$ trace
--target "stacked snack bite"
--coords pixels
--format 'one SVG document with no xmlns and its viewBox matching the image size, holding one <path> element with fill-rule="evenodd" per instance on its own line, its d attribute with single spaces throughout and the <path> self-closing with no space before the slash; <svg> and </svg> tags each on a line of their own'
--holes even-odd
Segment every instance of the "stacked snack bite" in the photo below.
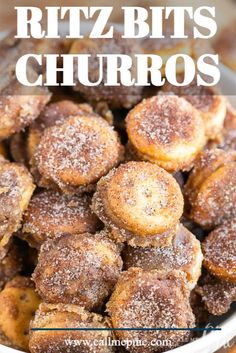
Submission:
<svg viewBox="0 0 236 353">
<path fill-rule="evenodd" d="M 113 327 L 128 328 L 149 328 L 154 330 L 131 330 L 129 331 L 123 330 L 116 332 L 119 339 L 125 340 L 146 342 L 145 351 L 147 353 L 161 352 L 167 348 L 171 349 L 178 346 L 182 342 L 189 339 L 191 335 L 190 331 L 161 331 L 157 330 L 158 327 L 167 328 L 189 328 L 194 327 L 195 321 L 189 302 L 189 291 L 186 287 L 185 282 L 181 275 L 178 271 L 170 273 L 162 272 L 155 270 L 145 271 L 139 268 L 132 268 L 122 274 L 108 303 L 107 308 L 110 315 Z M 144 352 L 142 346 L 132 346 L 127 347 L 128 352 L 136 353 L 140 353 Z M 164 342 L 168 340 L 168 346 L 164 348 L 160 343 L 158 347 L 158 342 Z"/>
<path fill-rule="evenodd" d="M 46 129 L 35 152 L 34 159 L 35 166 L 39 172 L 40 176 L 39 186 L 48 187 L 54 185 L 64 192 L 73 193 L 91 191 L 98 180 L 121 161 L 123 154 L 123 148 L 120 143 L 117 133 L 113 129 L 105 120 L 100 117 L 85 112 L 83 115 L 79 115 L 69 118 L 63 123 Z"/>
<path fill-rule="evenodd" d="M 160 95 L 144 100 L 133 109 L 129 113 L 126 119 L 127 131 L 129 140 L 128 147 L 131 156 L 135 159 L 149 161 L 158 165 L 170 172 L 175 172 L 181 170 L 187 170 L 191 169 L 194 160 L 202 149 L 206 142 L 204 125 L 199 112 L 189 103 L 185 99 L 174 96 L 168 96 Z"/>
<path fill-rule="evenodd" d="M 220 226 L 214 229 L 206 238 L 203 243 L 203 251 L 204 259 L 203 264 L 208 270 L 211 274 L 218 278 L 229 282 L 236 283 L 236 222 L 233 218 L 232 220 L 227 222 Z"/>
<path fill-rule="evenodd" d="M 235 208 L 234 206 L 236 198 L 236 165 L 235 158 L 236 156 L 234 151 L 226 151 L 218 149 L 213 149 L 204 151 L 197 161 L 194 168 L 189 177 L 185 187 L 185 194 L 190 206 L 190 217 L 204 228 L 208 229 L 212 229 L 221 224 L 225 221 L 235 217 Z"/>
<path fill-rule="evenodd" d="M 35 188 L 32 177 L 28 171 L 24 166 L 15 163 L 11 163 L 6 160 L 2 159 L 0 161 L 0 200 L 1 204 L 0 217 L 0 258 L 6 253 L 5 251 L 11 237 L 13 233 L 17 231 L 20 227 L 24 211 L 27 209 L 31 197 Z"/>
<path fill-rule="evenodd" d="M 118 242 L 122 242 L 127 241 L 131 246 L 164 245 L 169 244 L 178 227 L 179 221 L 183 211 L 183 197 L 179 186 L 174 178 L 164 170 L 156 165 L 146 162 L 128 162 L 111 171 L 108 175 L 100 180 L 97 186 L 97 190 L 93 198 L 92 207 L 94 211 L 107 227 L 109 236 Z"/>
<path fill-rule="evenodd" d="M 127 269 L 131 267 L 139 267 L 146 271 L 151 270 L 160 270 L 165 271 L 182 270 L 186 275 L 187 286 L 191 289 L 195 287 L 200 276 L 203 256 L 202 255 L 200 243 L 192 233 L 182 225 L 180 225 L 169 246 L 159 247 L 148 247 L 144 248 L 138 247 L 126 246 L 122 253 L 124 264 L 124 268 Z"/>
<path fill-rule="evenodd" d="M 96 340 L 98 342 L 107 341 L 112 339 L 112 334 L 107 329 L 110 327 L 108 319 L 96 313 L 86 311 L 84 308 L 74 305 L 50 304 L 42 303 L 39 308 L 34 319 L 31 324 L 32 328 L 36 327 L 41 329 L 46 328 L 55 328 L 62 329 L 76 327 L 84 328 L 84 331 L 71 331 L 69 337 L 66 331 L 49 332 L 43 331 L 31 331 L 30 340 L 30 352 L 37 353 L 65 352 L 69 350 L 70 352 L 91 353 L 110 353 L 115 352 L 114 347 L 106 345 L 85 345 L 88 341 L 92 342 Z M 76 346 L 74 342 L 80 342 L 80 345 Z M 72 346 L 68 346 L 70 342 Z"/>
<path fill-rule="evenodd" d="M 38 307 L 40 302 L 40 298 L 35 292 L 33 284 L 29 278 L 20 276 L 17 276 L 9 282 L 7 284 L 0 294 L 0 330 L 6 338 L 7 337 L 13 344 L 13 345 L 21 349 L 27 350 L 29 341 L 29 325 L 30 321 L 33 317 L 35 312 Z"/>
<path fill-rule="evenodd" d="M 94 234 L 85 233 L 80 235 L 72 234 L 65 234 L 58 238 L 49 240 L 42 245 L 37 266 L 33 274 L 33 279 L 35 283 L 37 291 L 46 302 L 53 303 L 63 303 L 76 304 L 84 307 L 89 310 L 102 306 L 106 298 L 111 294 L 114 285 L 118 279 L 122 268 L 122 261 L 117 246 L 102 233 Z"/>
<path fill-rule="evenodd" d="M 45 129 L 59 124 L 63 122 L 70 117 L 75 116 L 82 115 L 87 113 L 92 115 L 93 113 L 92 107 L 87 104 L 77 104 L 69 100 L 61 100 L 55 103 L 51 103 L 45 107 L 38 118 L 34 123 L 30 125 L 27 138 L 26 146 L 27 156 L 30 162 L 33 157 L 42 136 Z"/>
<path fill-rule="evenodd" d="M 88 232 L 93 233 L 96 231 L 99 226 L 99 221 L 96 216 L 92 213 L 90 206 L 91 198 L 87 195 L 67 195 L 51 190 L 46 190 L 34 195 L 31 200 L 28 208 L 23 218 L 23 227 L 20 233 L 20 237 L 27 241 L 32 247 L 40 248 L 41 245 L 49 238 L 53 238 L 64 233 L 77 234 L 77 235 Z"/>
<path fill-rule="evenodd" d="M 162 87 L 163 92 L 175 94 L 187 100 L 199 113 L 203 121 L 205 128 L 206 137 L 211 140 L 220 138 L 222 131 L 227 108 L 227 101 L 225 97 L 219 94 L 219 91 L 214 87 L 206 87 L 198 86 L 195 79 L 190 85 L 186 86 L 178 87 L 167 83 Z M 178 77 L 179 82 L 183 82 L 183 76 Z"/>
<path fill-rule="evenodd" d="M 16 61 L 29 45 L 20 41 L 14 40 L 10 37 L 8 37 L 1 43 L 0 54 L 1 61 L 0 64 L 1 77 L 0 98 L 0 141 L 5 139 L 29 125 L 35 120 L 48 102 L 50 101 L 51 95 L 47 88 L 41 87 L 32 87 L 31 90 L 27 87 L 20 84 L 17 79 L 13 68 L 14 68 Z M 38 77 L 33 67 L 30 64 L 27 72 L 29 79 L 34 80 Z"/>
</svg>

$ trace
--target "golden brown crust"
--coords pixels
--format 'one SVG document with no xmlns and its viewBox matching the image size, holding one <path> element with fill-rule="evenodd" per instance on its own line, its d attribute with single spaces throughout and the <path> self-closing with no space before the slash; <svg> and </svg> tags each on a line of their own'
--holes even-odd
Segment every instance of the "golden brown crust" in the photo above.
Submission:
<svg viewBox="0 0 236 353">
<path fill-rule="evenodd" d="M 117 247 L 104 234 L 100 233 L 93 235 L 87 233 L 79 235 L 63 235 L 59 238 L 45 242 L 42 246 L 39 256 L 38 264 L 33 275 L 33 279 L 36 285 L 36 289 L 45 301 L 53 303 L 66 303 L 77 304 L 83 306 L 87 309 L 91 309 L 102 305 L 104 300 L 111 292 L 120 274 L 122 267 L 122 261 Z"/>
<path fill-rule="evenodd" d="M 119 141 L 117 133 L 113 129 L 105 120 L 98 116 L 92 116 L 88 114 L 69 118 L 62 124 L 46 129 L 40 141 L 34 157 L 36 166 L 42 176 L 40 184 L 44 185 L 43 177 L 47 181 L 51 181 L 57 185 L 65 192 L 82 191 L 94 184 L 123 158 L 123 148 Z"/>
<path fill-rule="evenodd" d="M 124 228 L 119 227 L 108 218 L 104 217 L 106 225 L 107 223 L 107 228 L 105 229 L 107 236 L 117 243 L 121 245 L 122 243 L 127 242 L 130 246 L 135 247 L 145 247 L 152 246 L 157 247 L 170 246 L 172 239 L 175 235 L 178 224 L 171 228 L 166 231 L 157 234 L 141 236 L 142 235 L 132 232 L 131 232 Z"/>
<path fill-rule="evenodd" d="M 29 323 L 33 316 L 35 311 L 39 307 L 40 300 L 38 296 L 35 292 L 31 282 L 30 282 L 29 278 L 17 277 L 8 283 L 4 289 L 0 294 L 0 328 L 5 336 L 15 345 L 25 350 L 28 350 L 29 332 Z"/>
<path fill-rule="evenodd" d="M 214 230 L 207 236 L 202 245 L 204 258 L 203 264 L 207 268 L 209 272 L 220 279 L 228 281 L 236 284 L 236 224 L 234 220 L 230 220 L 232 221 L 226 223 L 219 227 Z"/>
<path fill-rule="evenodd" d="M 226 219 L 234 218 L 235 210 L 234 204 L 236 197 L 235 191 L 236 179 L 236 167 L 235 152 L 230 151 L 228 152 L 215 149 L 203 152 L 196 164 L 196 168 L 192 172 L 185 187 L 185 194 L 191 206 L 190 217 L 204 228 L 211 229 L 220 224 Z"/>
<path fill-rule="evenodd" d="M 144 248 L 128 246 L 122 251 L 122 256 L 124 263 L 124 268 L 127 269 L 131 267 L 139 267 L 145 270 L 159 270 L 168 272 L 174 270 L 184 271 L 186 274 L 187 282 L 190 289 L 193 289 L 197 282 L 200 276 L 203 256 L 202 255 L 200 243 L 192 233 L 187 230 L 184 226 L 180 224 L 170 246 L 162 247 L 146 247 Z"/>
<path fill-rule="evenodd" d="M 86 195 L 66 195 L 53 191 L 43 191 L 35 195 L 34 195 L 30 202 L 27 210 L 23 218 L 23 227 L 21 237 L 29 243 L 33 247 L 39 248 L 42 244 L 45 241 L 49 238 L 54 238 L 62 233 L 79 234 L 88 232 L 93 234 L 98 229 L 99 221 L 97 218 L 92 212 L 90 206 L 91 198 Z"/>
<path fill-rule="evenodd" d="M 201 186 L 208 177 L 219 168 L 223 166 L 236 160 L 236 153 L 232 152 L 226 152 L 220 149 L 214 148 L 212 149 L 203 151 L 199 156 L 199 157 L 195 162 L 194 168 L 191 172 L 185 185 L 185 195 L 187 196 L 189 203 L 193 203 Z"/>
<path fill-rule="evenodd" d="M 31 328 L 87 328 L 85 329 L 94 328 L 101 329 L 101 331 L 94 331 L 90 330 L 86 331 L 56 331 L 52 332 L 46 331 L 31 331 L 29 344 L 30 352 L 35 353 L 64 353 L 69 349 L 69 353 L 108 353 L 115 352 L 113 348 L 106 345 L 102 346 L 89 345 L 85 345 L 84 341 L 88 341 L 92 342 L 112 339 L 112 334 L 108 331 L 102 329 L 109 328 L 109 324 L 108 319 L 97 314 L 88 312 L 81 307 L 75 305 L 55 304 L 57 305 L 42 303 L 39 308 L 34 319 L 31 324 Z M 76 340 L 81 343 L 79 346 L 70 346 L 68 349 L 67 340 Z"/>
<path fill-rule="evenodd" d="M 172 95 L 160 95 L 144 100 L 133 109 L 129 113 L 126 119 L 127 131 L 130 143 L 137 155 L 139 159 L 149 161 L 157 164 L 167 170 L 171 172 L 190 169 L 194 160 L 205 144 L 205 134 L 203 122 L 199 113 L 185 100 Z"/>
<path fill-rule="evenodd" d="M 97 82 L 99 78 L 99 63 L 97 58 L 97 54 L 111 54 L 128 55 L 132 58 L 142 50 L 132 40 L 121 38 L 121 34 L 119 32 L 115 31 L 112 39 L 97 39 L 95 42 L 93 39 L 87 38 L 76 40 L 71 47 L 70 54 L 91 54 L 90 60 L 89 79 L 92 82 Z M 86 86 L 78 82 L 74 88 L 74 90 L 80 92 L 85 98 L 88 101 L 96 102 L 103 101 L 107 102 L 112 108 L 126 108 L 128 109 L 132 107 L 140 101 L 142 97 L 142 87 L 138 86 L 127 86 L 123 85 L 117 86 L 105 86 L 104 82 L 103 80 L 99 86 Z M 136 66 L 134 63 L 131 70 L 131 75 L 136 75 Z M 107 72 L 106 63 L 103 68 L 103 74 L 106 79 Z M 76 75 L 77 70 L 75 70 Z"/>
<path fill-rule="evenodd" d="M 164 327 L 168 328 L 173 327 L 193 327 L 195 320 L 189 302 L 189 292 L 186 288 L 184 280 L 181 273 L 177 271 L 165 273 L 155 270 L 149 271 L 145 271 L 139 268 L 131 268 L 123 273 L 118 282 L 107 306 L 113 327 L 125 328 L 129 327 L 134 328 L 151 328 Z M 153 339 L 168 339 L 171 343 L 171 348 L 178 346 L 185 340 L 187 341 L 190 337 L 189 332 L 161 331 L 122 331 L 115 332 L 119 339 L 142 340 L 147 340 L 147 346 L 145 346 L 145 352 L 150 353 L 163 351 L 163 347 L 150 346 Z M 144 353 L 144 347 L 131 346 L 127 349 L 133 353 Z"/>
<path fill-rule="evenodd" d="M 190 85 L 181 87 L 174 86 L 168 83 L 165 84 L 162 89 L 165 93 L 173 93 L 187 100 L 195 109 L 199 111 L 205 127 L 205 132 L 208 139 L 220 139 L 226 113 L 227 103 L 226 98 L 219 93 L 216 88 L 199 86 L 198 87 L 195 79 Z M 183 77 L 181 75 L 178 79 L 180 83 L 183 81 Z"/>
<path fill-rule="evenodd" d="M 175 229 L 183 210 L 183 198 L 179 186 L 173 177 L 168 173 L 156 165 L 146 162 L 128 162 L 111 171 L 108 175 L 99 181 L 96 192 L 93 198 L 92 207 L 94 211 L 98 216 L 113 233 L 120 229 L 120 233 L 125 237 L 125 231 L 130 232 L 138 237 L 157 236 L 161 237 L 162 233 L 169 232 L 174 233 Z"/>
<path fill-rule="evenodd" d="M 236 21 L 234 20 L 231 24 L 222 30 L 222 32 L 214 45 L 214 47 L 217 53 L 219 53 L 222 62 L 233 70 L 236 71 L 236 63 L 235 59 L 236 55 Z"/>
<path fill-rule="evenodd" d="M 0 165 L 0 200 L 1 204 L 0 219 L 0 252 L 5 248 L 9 241 L 11 235 L 19 229 L 23 214 L 27 207 L 35 187 L 32 180 L 32 177 L 24 166 L 4 161 Z"/>
</svg>

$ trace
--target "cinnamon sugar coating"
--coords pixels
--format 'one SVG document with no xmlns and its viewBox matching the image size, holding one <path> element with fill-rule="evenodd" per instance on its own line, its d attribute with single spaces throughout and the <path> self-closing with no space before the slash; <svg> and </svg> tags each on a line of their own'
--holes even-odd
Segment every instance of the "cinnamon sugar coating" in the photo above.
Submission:
<svg viewBox="0 0 236 353">
<path fill-rule="evenodd" d="M 131 267 L 139 267 L 146 271 L 151 270 L 159 270 L 169 272 L 173 270 L 179 270 L 185 272 L 188 286 L 191 290 L 195 287 L 200 276 L 203 256 L 202 255 L 200 243 L 193 234 L 180 224 L 170 246 L 160 247 L 144 247 L 146 248 L 126 246 L 122 253 L 122 257 L 124 262 L 124 268 L 127 269 Z"/>
<path fill-rule="evenodd" d="M 40 303 L 40 299 L 35 292 L 33 285 L 29 278 L 23 277 L 18 276 L 8 283 L 0 294 L 0 329 L 3 333 L 10 341 L 13 345 L 19 347 L 24 350 L 28 350 L 29 332 L 29 328 L 30 320 L 33 318 L 34 314 Z"/>
<path fill-rule="evenodd" d="M 236 224 L 235 220 L 231 220 L 226 223 L 215 229 L 207 236 L 202 245 L 204 258 L 203 264 L 207 268 L 209 272 L 220 279 L 228 281 L 236 284 Z"/>
<path fill-rule="evenodd" d="M 37 117 L 44 106 L 49 100 L 48 95 L 27 95 L 23 93 L 17 93 L 17 90 L 15 90 L 13 95 L 8 95 L 7 96 L 5 92 L 1 92 L 0 103 L 0 138 L 1 140 L 5 139 L 29 125 Z"/>
<path fill-rule="evenodd" d="M 190 169 L 194 160 L 205 144 L 205 131 L 203 122 L 199 113 L 185 99 L 169 95 L 160 95 L 144 100 L 128 113 L 126 120 L 127 131 L 131 149 L 137 159 L 146 160 L 156 164 L 171 172 L 175 172 L 179 170 L 186 170 Z"/>
<path fill-rule="evenodd" d="M 63 233 L 78 234 L 89 232 L 94 234 L 99 225 L 99 220 L 92 212 L 90 207 L 91 199 L 88 195 L 66 195 L 55 191 L 51 191 L 43 191 L 33 196 L 29 204 L 29 206 L 23 218 L 23 226 L 21 234 L 21 237 L 29 243 L 33 247 L 39 248 L 42 244 L 45 241 L 49 238 L 54 238 Z"/>
<path fill-rule="evenodd" d="M 42 245 L 38 260 L 38 264 L 34 272 L 33 277 L 38 292 L 45 301 L 52 303 L 68 303 L 84 306 L 87 310 L 101 306 L 106 298 L 111 292 L 119 277 L 122 267 L 122 261 L 118 249 L 115 244 L 111 241 L 101 232 L 94 235 L 87 233 L 77 235 L 63 234 L 60 238 L 49 240 Z"/>
<path fill-rule="evenodd" d="M 70 117 L 79 115 L 83 115 L 87 113 L 93 115 L 92 107 L 87 104 L 77 104 L 72 101 L 68 100 L 62 100 L 57 102 L 48 104 L 41 113 L 38 119 L 33 122 L 30 126 L 27 138 L 26 147 L 29 161 L 33 157 L 42 136 L 45 129 L 62 123 Z"/>
<path fill-rule="evenodd" d="M 94 313 L 86 311 L 84 308 L 74 305 L 56 304 L 50 304 L 42 303 L 37 311 L 34 319 L 31 323 L 31 328 L 37 327 L 38 328 L 81 328 L 89 329 L 87 331 L 59 331 L 53 332 L 47 331 L 31 331 L 29 345 L 31 353 L 63 353 L 68 351 L 71 353 L 109 353 L 114 352 L 114 348 L 106 345 L 101 346 L 87 345 L 82 342 L 87 341 L 93 342 L 112 339 L 112 334 L 107 330 L 95 331 L 89 330 L 91 328 L 103 329 L 109 327 L 109 323 L 108 319 Z M 68 347 L 65 340 L 76 340 L 81 342 L 81 344 L 77 346 L 72 346 Z"/>
<path fill-rule="evenodd" d="M 15 75 L 14 68 L 16 62 L 20 56 L 30 51 L 28 44 L 10 37 L 8 37 L 0 43 L 0 70 L 1 74 L 0 95 L 0 140 L 5 139 L 29 125 L 37 118 L 44 107 L 50 99 L 51 95 L 46 87 L 31 87 L 29 88 L 20 84 Z M 34 82 L 37 78 L 37 74 L 32 66 L 28 65 L 27 73 L 29 81 Z"/>
<path fill-rule="evenodd" d="M 236 300 L 236 284 L 225 281 L 220 280 L 211 276 L 207 275 L 202 284 L 196 287 L 196 291 L 201 297 L 206 309 L 210 314 L 217 315 L 222 315 L 226 313 L 230 308 L 231 303 Z"/>
<path fill-rule="evenodd" d="M 186 285 L 182 276 L 181 272 L 176 271 L 165 273 L 155 270 L 145 271 L 139 268 L 131 268 L 122 274 L 107 305 L 107 309 L 110 316 L 113 327 L 125 328 L 129 327 L 136 328 L 158 328 L 156 327 L 171 328 L 185 327 L 187 328 L 194 327 L 195 321 L 189 302 L 189 292 L 186 288 Z M 190 333 L 182 331 L 160 331 L 156 330 L 150 331 L 136 331 L 138 330 L 126 331 L 115 331 L 115 333 L 119 339 L 140 340 L 146 340 L 147 344 L 145 347 L 131 346 L 126 349 L 133 353 L 147 353 L 162 352 L 168 348 L 174 348 L 190 339 Z M 168 339 L 170 347 L 152 346 L 151 340 L 163 340 Z"/>
<path fill-rule="evenodd" d="M 38 146 L 34 157 L 36 166 L 41 176 L 40 185 L 46 187 L 48 182 L 52 182 L 65 192 L 79 192 L 88 190 L 104 175 L 113 167 L 119 163 L 123 157 L 123 148 L 120 142 L 117 134 L 109 124 L 105 120 L 98 116 L 92 116 L 88 114 L 84 114 L 69 118 L 64 123 L 46 129 L 42 137 Z"/>
<path fill-rule="evenodd" d="M 4 249 L 7 245 L 12 234 L 18 230 L 21 224 L 22 216 L 28 205 L 31 197 L 33 193 L 35 187 L 33 183 L 32 178 L 30 174 L 24 166 L 15 163 L 11 163 L 5 160 L 0 160 L 0 201 L 1 205 L 0 214 L 0 259 L 4 251 Z"/>
<path fill-rule="evenodd" d="M 100 180 L 93 198 L 92 207 L 94 211 L 105 224 L 111 236 L 115 238 L 118 242 L 127 240 L 132 245 L 139 245 L 139 239 L 141 244 L 147 240 L 150 242 L 159 240 L 160 244 L 162 240 L 166 243 L 168 237 L 168 243 L 175 232 L 175 231 L 183 210 L 183 198 L 179 186 L 173 177 L 164 170 L 156 165 L 146 162 L 128 162 L 111 171 L 108 175 Z"/>
<path fill-rule="evenodd" d="M 226 152 L 222 150 L 214 149 L 203 152 L 196 163 L 195 167 L 192 171 L 185 187 L 185 195 L 191 206 L 190 212 L 190 216 L 195 222 L 208 229 L 212 229 L 218 225 L 222 224 L 226 220 L 230 219 L 235 216 L 235 209 L 234 205 L 236 200 L 236 165 L 235 152 L 231 151 Z"/>
<path fill-rule="evenodd" d="M 167 82 L 162 89 L 167 95 L 168 92 L 184 98 L 199 112 L 204 124 L 205 128 L 206 135 L 208 139 L 220 139 L 226 113 L 227 106 L 227 102 L 226 98 L 219 93 L 216 88 L 210 87 L 198 86 L 195 79 L 190 85 L 180 87 L 174 86 Z M 178 79 L 180 83 L 183 81 L 183 77 L 181 75 Z"/>
</svg>

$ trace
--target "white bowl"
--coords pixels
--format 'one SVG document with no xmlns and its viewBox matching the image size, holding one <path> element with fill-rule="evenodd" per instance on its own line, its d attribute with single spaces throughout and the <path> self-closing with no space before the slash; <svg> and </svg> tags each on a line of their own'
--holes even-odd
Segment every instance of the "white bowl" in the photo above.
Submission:
<svg viewBox="0 0 236 353">
<path fill-rule="evenodd" d="M 210 319 L 210 325 L 220 327 L 222 331 L 212 331 L 193 341 L 182 346 L 167 352 L 176 353 L 212 353 L 227 344 L 236 334 L 236 312 L 235 307 L 227 314 L 222 317 Z M 232 92 L 232 95 L 228 97 L 234 107 L 236 108 L 236 74 L 229 69 L 223 65 L 220 65 L 221 73 L 221 82 L 222 90 L 228 92 Z M 23 352 L 1 345 L 0 346 L 0 353 L 21 353 Z M 92 24 L 92 23 L 87 22 L 82 24 L 82 33 L 87 33 Z M 61 23 L 61 33 L 65 33 L 68 26 L 68 23 Z M 8 33 L 3 31 L 0 35 L 0 39 L 4 37 Z M 117 26 L 119 28 L 121 27 Z"/>
</svg>

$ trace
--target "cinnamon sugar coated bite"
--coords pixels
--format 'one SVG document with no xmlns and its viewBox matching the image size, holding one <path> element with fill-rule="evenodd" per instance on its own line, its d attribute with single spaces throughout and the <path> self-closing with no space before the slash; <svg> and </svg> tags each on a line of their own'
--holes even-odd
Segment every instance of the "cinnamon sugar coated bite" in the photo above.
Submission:
<svg viewBox="0 0 236 353">
<path fill-rule="evenodd" d="M 23 218 L 23 226 L 21 234 L 21 237 L 25 240 L 32 246 L 38 248 L 42 245 L 43 242 L 50 238 L 53 238 L 63 233 L 78 234 L 87 232 L 94 233 L 97 229 L 99 225 L 99 220 L 92 212 L 90 207 L 91 199 L 88 195 L 67 195 L 54 191 L 47 191 L 43 191 L 33 196 L 31 200 L 28 208 Z"/>
<path fill-rule="evenodd" d="M 35 292 L 33 284 L 28 277 L 24 277 L 18 276 L 8 283 L 0 294 L 0 329 L 7 338 L 11 341 L 13 345 L 18 347 L 19 349 L 28 350 L 29 334 L 29 328 L 30 320 L 33 318 L 34 314 L 40 303 L 40 298 Z"/>
<path fill-rule="evenodd" d="M 45 105 L 46 105 L 50 98 L 49 94 L 39 93 L 41 92 L 35 92 L 35 95 L 27 95 L 27 90 L 25 93 L 21 92 L 16 88 L 13 95 L 10 95 L 4 92 L 1 92 L 0 103 L 0 140 L 6 139 L 15 133 L 23 129 L 27 126 L 31 124 L 38 116 Z"/>
<path fill-rule="evenodd" d="M 136 328 L 155 328 L 160 327 L 165 328 L 169 328 L 173 327 L 178 328 L 190 328 L 195 326 L 195 320 L 189 302 L 189 296 L 190 292 L 186 289 L 184 279 L 179 271 L 166 273 L 155 270 L 145 271 L 139 268 L 131 268 L 121 276 L 107 305 L 107 309 L 110 316 L 113 327 L 125 328 L 129 327 Z M 181 345 L 184 340 L 189 340 L 191 333 L 188 331 L 161 331 L 157 330 L 149 331 L 139 331 L 135 330 L 127 331 L 123 330 L 114 332 L 120 340 L 139 340 L 147 342 L 145 348 L 145 353 L 163 352 L 167 348 L 171 349 Z M 126 348 L 129 352 L 136 353 L 144 353 L 143 346 L 132 345 Z M 157 340 L 161 341 L 167 339 L 169 343 L 168 347 L 158 346 L 154 346 L 150 343 Z"/>
<path fill-rule="evenodd" d="M 174 234 L 178 223 L 183 211 L 183 198 L 179 186 L 173 177 L 164 170 L 156 165 L 146 162 L 128 162 L 111 171 L 108 175 L 99 181 L 96 192 L 93 198 L 92 207 L 94 211 L 105 224 L 109 231 L 109 235 L 119 242 L 126 241 L 132 245 L 141 245 L 145 243 L 169 243 L 171 238 Z"/>
<path fill-rule="evenodd" d="M 73 102 L 69 100 L 63 100 L 53 103 L 51 103 L 45 107 L 38 118 L 30 125 L 28 135 L 26 139 L 26 147 L 27 153 L 29 160 L 33 157 L 42 136 L 45 129 L 54 126 L 63 122 L 70 117 L 80 115 L 87 114 L 85 113 L 92 114 L 93 112 L 92 107 L 87 104 L 78 104 Z"/>
<path fill-rule="evenodd" d="M 172 85 L 167 82 L 162 89 L 166 94 L 171 93 L 184 98 L 198 111 L 203 121 L 205 128 L 205 132 L 208 139 L 220 139 L 225 119 L 227 105 L 227 101 L 225 97 L 221 95 L 219 91 L 215 88 L 210 87 L 198 86 L 195 79 L 190 85 L 177 87 Z M 183 77 L 181 75 L 179 79 L 178 77 L 179 82 L 183 82 Z"/>
<path fill-rule="evenodd" d="M 212 274 L 220 279 L 228 281 L 236 284 L 236 224 L 235 220 L 232 220 L 215 229 L 207 236 L 203 243 L 204 265 L 208 270 Z"/>
<path fill-rule="evenodd" d="M 211 314 L 219 316 L 224 314 L 228 312 L 232 303 L 236 300 L 236 284 L 222 280 L 220 280 L 214 277 L 207 275 L 202 284 L 197 285 L 196 291 L 201 297 L 205 307 L 207 311 Z"/>
<path fill-rule="evenodd" d="M 105 120 L 98 116 L 91 116 L 87 113 L 82 116 L 77 116 L 69 118 L 63 124 L 46 129 L 37 148 L 35 155 L 35 164 L 41 176 L 40 185 L 45 186 L 48 181 L 52 182 L 65 192 L 78 192 L 90 190 L 99 179 L 120 162 L 123 156 L 123 148 L 120 142 L 117 134 L 109 124 Z"/>
<path fill-rule="evenodd" d="M 153 270 L 159 270 L 168 272 L 172 270 L 180 270 L 186 273 L 187 284 L 190 289 L 194 288 L 200 276 L 203 256 L 201 251 L 201 247 L 200 243 L 193 234 L 182 225 L 177 228 L 176 234 L 173 238 L 170 246 L 158 247 L 147 247 L 143 248 L 139 247 L 126 246 L 122 253 L 122 257 L 124 262 L 124 268 L 127 269 L 131 267 L 139 267 L 146 271 Z"/>
<path fill-rule="evenodd" d="M 0 42 L 0 73 L 1 71 L 0 79 L 1 83 L 0 92 L 0 141 L 6 139 L 15 133 L 23 129 L 30 124 L 37 118 L 44 107 L 49 101 L 51 97 L 51 94 L 46 87 L 28 87 L 20 84 L 17 79 L 14 70 L 15 65 L 20 56 L 29 50 L 30 53 L 30 48 L 26 42 L 17 40 L 9 36 L 7 38 Z M 27 75 L 30 81 L 34 82 L 37 78 L 37 74 L 32 66 L 28 64 Z"/>
<path fill-rule="evenodd" d="M 101 306 L 112 291 L 114 286 L 118 279 L 122 268 L 122 261 L 118 249 L 115 244 L 111 241 L 102 233 L 94 234 L 85 233 L 78 235 L 64 234 L 59 238 L 45 242 L 42 246 L 40 252 L 37 266 L 34 272 L 33 277 L 37 291 L 46 302 L 53 303 L 63 303 L 76 304 L 84 307 L 89 310 Z"/>
<path fill-rule="evenodd" d="M 2 253 L 7 245 L 12 234 L 17 231 L 20 227 L 24 211 L 27 209 L 29 203 L 35 187 L 33 183 L 32 177 L 28 171 L 25 167 L 19 164 L 9 162 L 5 160 L 0 160 L 0 201 L 1 205 L 0 212 L 0 259 Z"/>
<path fill-rule="evenodd" d="M 63 353 L 67 352 L 74 353 L 110 353 L 115 352 L 114 347 L 105 344 L 103 345 L 86 345 L 85 341 L 96 342 L 112 340 L 112 333 L 105 329 L 109 328 L 109 323 L 108 319 L 98 314 L 86 311 L 84 308 L 74 305 L 56 304 L 50 304 L 42 303 L 39 308 L 34 319 L 31 323 L 31 328 L 68 328 L 79 327 L 87 330 L 81 331 L 56 331 L 52 332 L 48 331 L 31 331 L 29 346 L 31 353 Z M 66 344 L 69 340 L 81 342 L 79 346 L 71 345 L 68 349 L 68 344 Z M 88 330 L 92 328 L 97 328 L 97 331 Z"/>
<path fill-rule="evenodd" d="M 175 172 L 179 170 L 187 170 L 191 168 L 193 162 L 205 144 L 205 128 L 200 114 L 194 109 L 192 105 L 182 98 L 175 96 L 168 96 L 160 95 L 144 100 L 132 110 L 128 114 L 126 120 L 127 130 L 129 141 L 129 148 L 135 159 L 137 159 L 149 161 L 158 165 L 171 172 Z"/>
<path fill-rule="evenodd" d="M 185 187 L 185 192 L 186 198 L 190 204 L 190 217 L 197 223 L 207 229 L 211 229 L 234 217 L 236 213 L 234 205 L 236 200 L 236 156 L 234 151 L 227 152 L 222 150 L 215 149 L 203 152 L 196 163 L 195 167 L 191 173 Z"/>
</svg>

